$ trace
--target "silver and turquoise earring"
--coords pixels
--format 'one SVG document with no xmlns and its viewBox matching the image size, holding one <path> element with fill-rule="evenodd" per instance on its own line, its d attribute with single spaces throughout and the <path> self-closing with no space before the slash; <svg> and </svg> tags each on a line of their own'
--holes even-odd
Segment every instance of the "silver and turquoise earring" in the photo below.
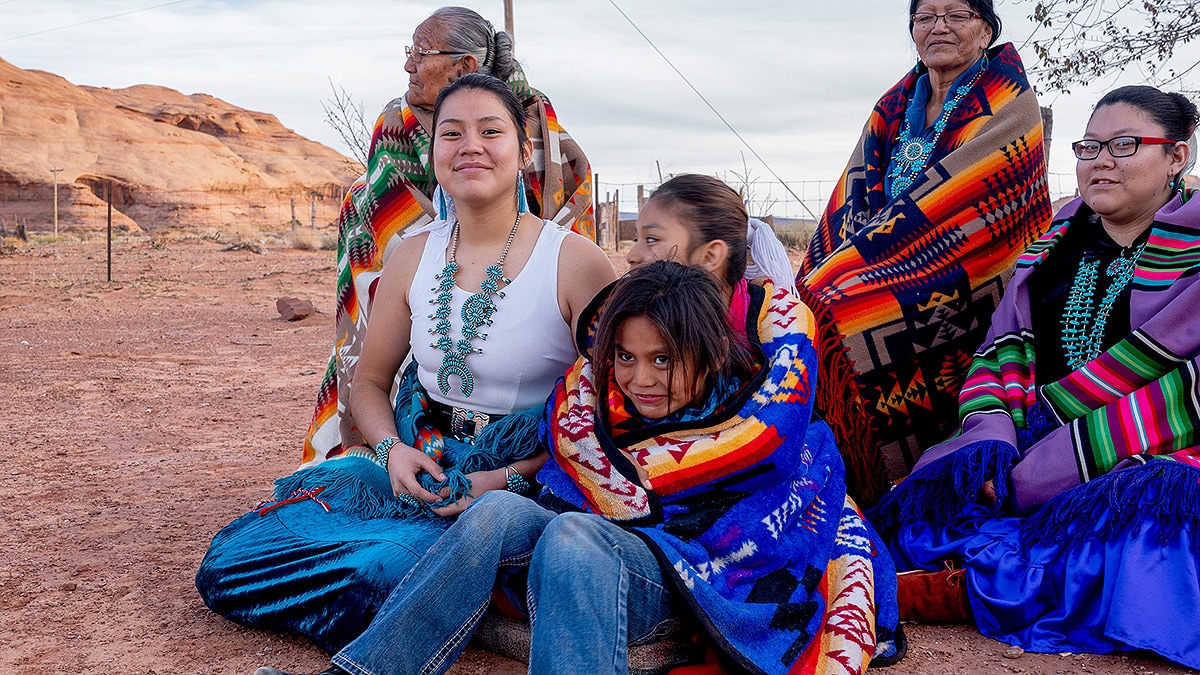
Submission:
<svg viewBox="0 0 1200 675">
<path fill-rule="evenodd" d="M 516 179 L 517 187 L 516 185 L 518 206 L 518 213 L 522 214 L 528 211 L 528 204 L 524 176 L 522 171 L 518 171 Z"/>
</svg>

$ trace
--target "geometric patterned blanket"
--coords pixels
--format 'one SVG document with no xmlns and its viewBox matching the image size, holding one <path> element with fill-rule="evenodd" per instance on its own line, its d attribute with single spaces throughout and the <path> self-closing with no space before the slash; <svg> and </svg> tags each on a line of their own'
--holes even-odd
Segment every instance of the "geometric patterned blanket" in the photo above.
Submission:
<svg viewBox="0 0 1200 675">
<path fill-rule="evenodd" d="M 755 374 L 708 415 L 693 421 L 632 425 L 620 415 L 627 405 L 614 383 L 597 388 L 590 361 L 582 357 L 559 382 L 548 406 L 544 435 L 552 457 L 539 474 L 543 503 L 560 510 L 580 510 L 601 515 L 639 535 L 658 556 L 668 581 L 674 585 L 724 656 L 751 673 L 862 673 L 874 656 L 880 664 L 899 659 L 905 649 L 898 625 L 894 567 L 885 547 L 845 491 L 843 464 L 827 425 L 810 419 L 816 362 L 812 314 L 787 291 L 768 284 L 751 286 L 746 332 L 758 362 Z M 615 433 L 601 422 L 601 399 L 610 418 L 623 420 Z M 644 486 L 633 463 L 638 462 L 648 478 Z"/>
<path fill-rule="evenodd" d="M 923 450 L 945 439 L 956 429 L 956 400 L 972 356 L 983 340 L 990 316 L 997 306 L 1017 256 L 1043 232 L 1051 217 L 1040 111 L 1014 46 L 1008 44 L 989 50 L 989 63 L 952 113 L 923 174 L 900 196 L 890 200 L 882 185 L 908 102 L 925 66 L 920 64 L 879 100 L 818 225 L 796 280 L 801 299 L 816 313 L 821 358 L 817 409 L 833 430 L 847 466 L 850 494 L 866 505 L 874 502 L 891 481 L 907 475 Z"/>
<path fill-rule="evenodd" d="M 388 103 L 375 125 L 365 173 L 352 185 L 343 202 L 338 221 L 336 336 L 303 448 L 302 465 L 309 466 L 322 462 L 363 441 L 346 407 L 376 284 L 384 265 L 406 230 L 424 225 L 438 216 L 431 199 L 437 183 L 430 161 L 431 137 L 421 118 L 426 114 L 408 105 L 405 96 Z M 533 159 L 524 170 L 530 211 L 546 220 L 552 220 L 592 239 L 594 235 L 591 170 L 587 158 L 559 123 L 550 101 L 540 92 L 530 87 L 519 65 L 507 83 L 523 103 L 528 115 L 527 132 L 534 145 Z"/>
<path fill-rule="evenodd" d="M 1038 382 L 1033 330 L 1026 319 L 1035 291 L 1027 283 L 1037 266 L 1049 257 L 1070 227 L 1088 227 L 1089 211 L 1079 198 L 1062 208 L 1051 230 L 1020 258 L 1009 290 L 994 318 L 987 340 L 975 356 L 960 399 L 961 433 L 953 439 L 929 450 L 919 464 L 923 467 L 972 444 L 1000 442 L 1021 453 L 1015 467 L 1002 467 L 1001 481 L 1010 470 L 1015 504 L 1022 513 L 1032 511 L 1055 495 L 1106 474 L 1124 462 L 1145 462 L 1151 458 L 1174 459 L 1200 468 L 1200 318 L 1194 309 L 1200 305 L 1200 199 L 1189 199 L 1194 191 L 1173 199 L 1159 211 L 1133 277 L 1130 304 L 1130 335 L 1057 382 Z M 1037 440 L 1031 443 L 1018 437 L 1032 430 Z"/>
</svg>

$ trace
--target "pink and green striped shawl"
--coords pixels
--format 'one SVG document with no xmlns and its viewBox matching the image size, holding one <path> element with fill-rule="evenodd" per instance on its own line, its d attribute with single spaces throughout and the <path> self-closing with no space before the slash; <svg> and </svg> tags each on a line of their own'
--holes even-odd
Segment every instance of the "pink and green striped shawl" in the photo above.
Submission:
<svg viewBox="0 0 1200 675">
<path fill-rule="evenodd" d="M 1078 199 L 1062 208 L 1050 230 L 1020 258 L 983 347 L 976 353 L 959 398 L 961 429 L 956 437 L 927 451 L 916 465 L 918 469 L 959 449 L 982 442 L 1000 442 L 1019 448 L 1018 435 L 1033 425 L 1048 423 L 1053 429 L 1022 451 L 1012 471 L 1011 484 L 1018 509 L 1031 511 L 1056 494 L 1093 479 L 1125 463 L 1144 462 L 1151 458 L 1172 459 L 1200 467 L 1200 444 L 1196 433 L 1200 423 L 1200 199 L 1189 199 L 1194 192 L 1174 198 L 1159 211 L 1133 281 L 1130 306 L 1131 335 L 1079 369 L 1056 382 L 1038 384 L 1036 351 L 1030 317 L 1031 291 L 1028 283 L 1035 268 L 1050 255 L 1069 227 L 1087 227 L 1087 210 Z M 1029 415 L 1038 401 L 1050 420 L 1032 420 Z"/>
</svg>

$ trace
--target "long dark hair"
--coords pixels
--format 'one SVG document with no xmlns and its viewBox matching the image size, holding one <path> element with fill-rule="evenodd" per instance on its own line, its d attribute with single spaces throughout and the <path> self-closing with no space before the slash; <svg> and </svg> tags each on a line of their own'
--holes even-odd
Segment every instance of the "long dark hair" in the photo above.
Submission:
<svg viewBox="0 0 1200 675">
<path fill-rule="evenodd" d="M 1178 141 L 1187 141 L 1195 131 L 1200 120 L 1196 105 L 1185 96 L 1176 92 L 1164 92 L 1152 86 L 1140 85 L 1128 85 L 1113 90 L 1104 95 L 1094 107 L 1093 112 L 1103 107 L 1119 103 L 1125 103 L 1142 111 L 1153 121 L 1163 128 L 1167 138 Z"/>
<path fill-rule="evenodd" d="M 598 388 L 604 392 L 612 372 L 617 333 L 624 321 L 642 316 L 655 325 L 667 345 L 669 358 L 675 366 L 670 373 L 670 382 L 678 375 L 694 382 L 705 372 L 704 392 L 711 391 L 719 377 L 727 375 L 746 360 L 726 319 L 726 304 L 714 278 L 704 269 L 671 261 L 655 261 L 631 271 L 616 283 L 604 304 L 592 346 L 593 367 Z"/>
<path fill-rule="evenodd" d="M 663 183 L 652 193 L 648 201 L 670 210 L 691 229 L 690 252 L 698 247 L 712 241 L 720 240 L 725 242 L 728 252 L 725 277 L 722 281 L 732 288 L 743 278 L 747 263 L 747 239 L 748 213 L 738 193 L 719 179 L 699 174 L 680 174 Z"/>
<path fill-rule="evenodd" d="M 1102 107 L 1120 103 L 1124 103 L 1144 112 L 1151 120 L 1163 128 L 1166 138 L 1177 141 L 1189 142 L 1192 154 L 1187 165 L 1173 179 L 1178 182 L 1194 165 L 1196 148 L 1192 138 L 1200 121 L 1200 113 L 1194 103 L 1184 95 L 1177 92 L 1164 92 L 1154 87 L 1145 85 L 1129 85 L 1112 90 L 1102 97 L 1093 109 L 1093 114 Z"/>
<path fill-rule="evenodd" d="M 517 66 L 513 51 L 512 38 L 505 31 L 496 31 L 490 22 L 471 9 L 458 6 L 447 6 L 434 11 L 427 20 L 434 20 L 442 29 L 441 39 L 445 43 L 447 51 L 460 52 L 473 55 L 479 64 L 479 72 L 506 80 L 512 75 Z M 454 57 L 457 61 L 463 59 L 462 55 Z"/>
</svg>

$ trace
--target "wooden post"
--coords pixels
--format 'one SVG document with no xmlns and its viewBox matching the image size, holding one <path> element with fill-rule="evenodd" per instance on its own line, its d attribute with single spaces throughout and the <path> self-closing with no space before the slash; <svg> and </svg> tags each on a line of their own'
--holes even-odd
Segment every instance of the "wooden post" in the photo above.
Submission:
<svg viewBox="0 0 1200 675">
<path fill-rule="evenodd" d="M 291 214 L 291 218 L 290 223 L 292 232 L 295 232 L 297 223 L 295 211 L 295 200 L 294 196 L 290 198 Z"/>
<path fill-rule="evenodd" d="M 504 0 L 505 24 L 505 30 L 512 40 L 514 52 L 515 50 L 515 30 L 514 21 L 513 0 Z"/>
<path fill-rule="evenodd" d="M 316 228 L 316 200 L 314 195 L 311 199 L 311 227 L 314 231 Z"/>
<path fill-rule="evenodd" d="M 607 252 L 613 252 L 617 248 L 615 243 L 616 233 L 612 227 L 612 214 L 615 208 L 614 202 L 604 202 L 599 205 L 599 210 L 597 213 L 597 230 L 600 234 L 600 241 L 598 245 Z"/>
<path fill-rule="evenodd" d="M 112 183 L 110 179 L 107 183 L 107 281 L 112 282 Z"/>
<path fill-rule="evenodd" d="M 53 168 L 49 170 L 54 174 L 54 182 L 53 195 L 54 199 L 53 212 L 53 228 L 54 236 L 57 240 L 58 234 L 58 183 L 57 179 L 58 175 L 64 169 L 60 168 Z"/>
<path fill-rule="evenodd" d="M 640 212 L 646 200 L 645 194 L 644 185 L 639 184 L 637 187 L 637 197 L 638 211 Z"/>
<path fill-rule="evenodd" d="M 1053 112 L 1051 108 L 1042 106 L 1040 109 L 1043 127 L 1044 149 L 1046 163 L 1048 168 L 1050 159 L 1050 151 L 1053 127 Z"/>
<path fill-rule="evenodd" d="M 600 228 L 599 175 L 598 173 L 593 173 L 592 180 L 593 208 L 595 223 L 593 235 L 594 243 L 600 246 Z"/>
<path fill-rule="evenodd" d="M 618 250 L 620 243 L 620 189 L 614 191 L 613 196 L 612 207 L 609 216 L 609 226 L 611 234 L 612 250 Z"/>
</svg>

